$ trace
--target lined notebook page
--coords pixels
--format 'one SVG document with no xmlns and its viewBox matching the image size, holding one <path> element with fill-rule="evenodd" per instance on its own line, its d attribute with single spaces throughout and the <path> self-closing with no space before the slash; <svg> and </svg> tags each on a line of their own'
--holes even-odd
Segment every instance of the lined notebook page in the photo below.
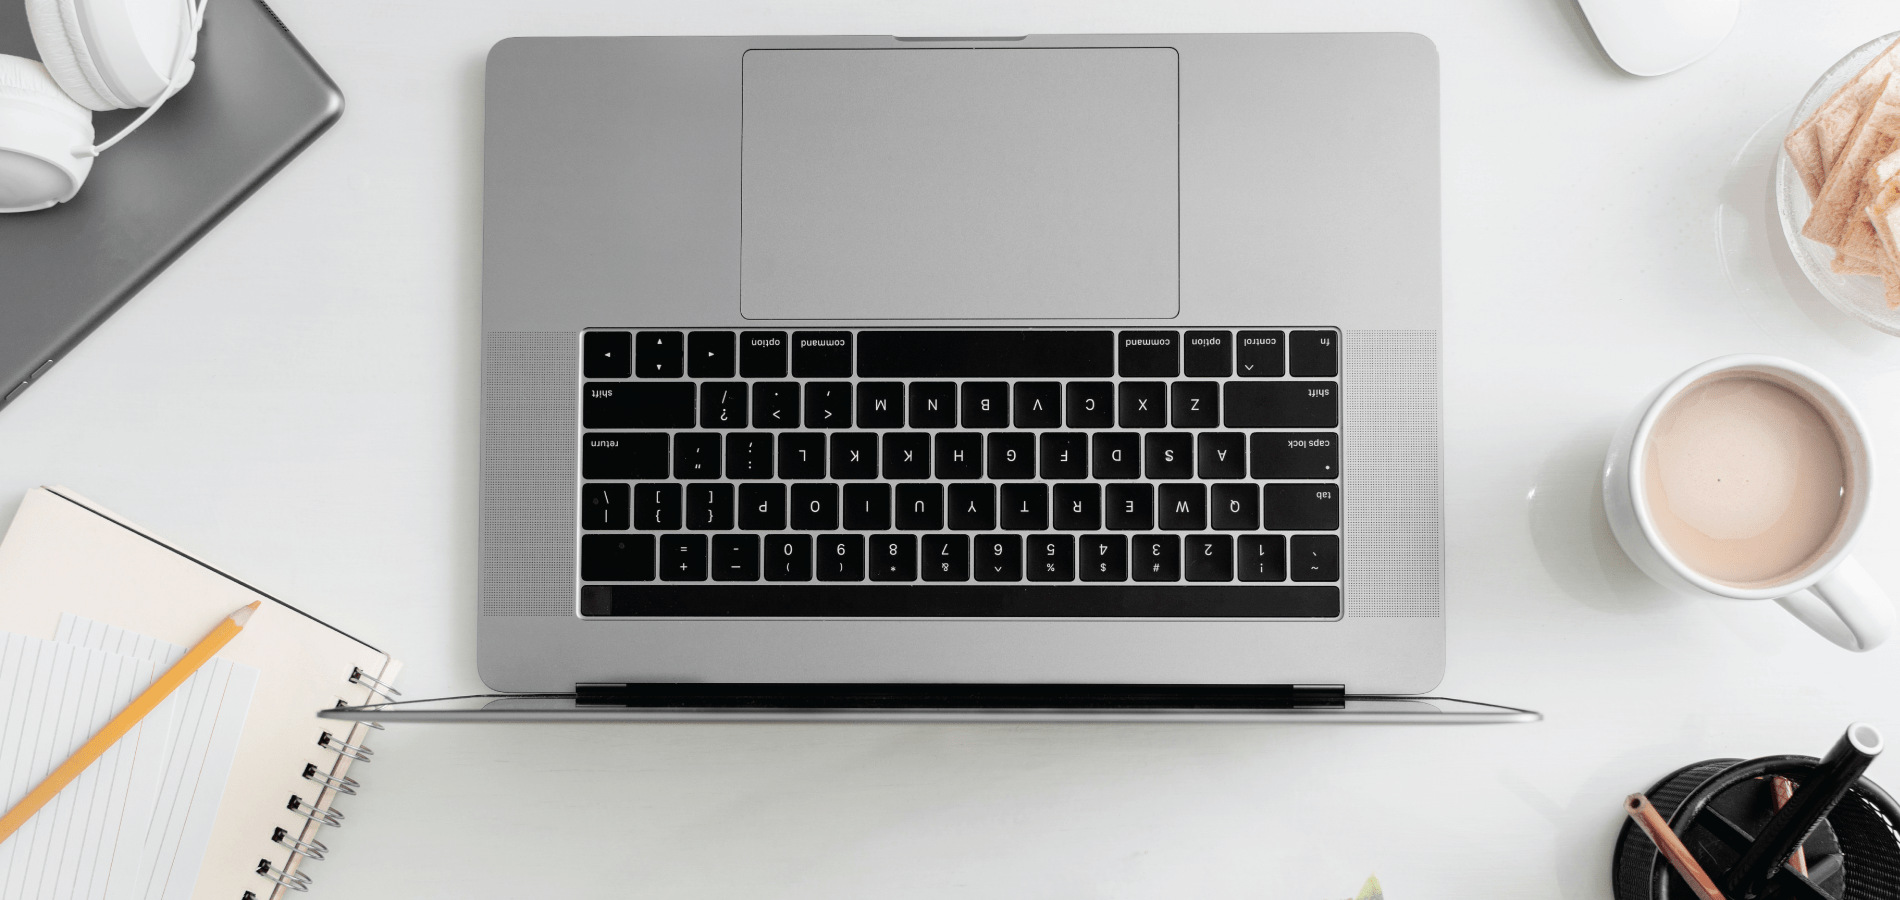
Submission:
<svg viewBox="0 0 1900 900">
<path fill-rule="evenodd" d="M 161 789 L 175 710 L 160 709 L 147 716 L 0 846 L 0 896 L 46 898 L 135 898 L 148 830 Z M 123 708 L 160 673 L 154 662 L 17 634 L 0 634 L 0 781 L 6 808 L 11 808 Z"/>
<path fill-rule="evenodd" d="M 134 890 L 122 896 L 150 900 L 183 900 L 190 897 L 198 876 L 258 678 L 257 669 L 215 656 L 164 702 L 177 707 L 158 797 L 149 822 L 142 861 Z M 55 641 L 148 661 L 161 674 L 190 649 L 65 612 L 60 619 Z"/>
<path fill-rule="evenodd" d="M 52 639 L 65 611 L 174 644 L 193 644 L 233 610 L 258 599 L 266 601 L 243 630 L 217 656 L 258 669 L 254 696 L 191 897 L 195 900 L 239 900 L 247 890 L 263 900 L 282 894 L 255 872 L 261 859 L 291 870 L 299 864 L 286 845 L 271 840 L 277 827 L 292 837 L 314 838 L 318 826 L 285 808 L 292 795 L 323 808 L 336 800 L 303 772 L 344 775 L 349 761 L 317 744 L 323 733 L 350 734 L 347 723 L 316 719 L 316 710 L 370 701 L 369 689 L 348 680 L 355 668 L 386 682 L 393 680 L 401 665 L 382 653 L 192 557 L 69 492 L 40 488 L 26 492 L 0 546 L 0 629 Z"/>
</svg>

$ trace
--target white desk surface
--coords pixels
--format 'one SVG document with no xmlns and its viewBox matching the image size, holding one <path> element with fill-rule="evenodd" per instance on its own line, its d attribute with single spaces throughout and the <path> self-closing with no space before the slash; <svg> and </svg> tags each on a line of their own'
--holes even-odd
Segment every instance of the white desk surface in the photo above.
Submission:
<svg viewBox="0 0 1900 900">
<path fill-rule="evenodd" d="M 1900 343 L 1848 322 L 1801 282 L 1771 220 L 1765 154 L 1811 80 L 1851 47 L 1900 26 L 1891 3 L 1745 0 L 1737 30 L 1712 57 L 1659 80 L 1624 76 L 1599 52 L 1572 0 L 1285 2 L 688 3 L 279 0 L 278 12 L 349 97 L 342 121 L 0 416 L 0 518 L 35 484 L 64 483 L 400 655 L 412 697 L 479 691 L 473 658 L 482 74 L 489 45 L 510 35 L 721 33 L 1001 34 L 1089 32 L 1408 30 L 1430 35 L 1442 56 L 1450 666 L 1440 693 L 1541 709 L 1547 722 L 1512 727 L 1034 726 L 391 726 L 330 844 L 333 860 L 310 865 L 315 897 L 936 897 L 1345 898 L 1376 872 L 1394 900 L 1520 896 L 1605 899 L 1619 799 L 1679 765 L 1705 757 L 1822 752 L 1850 719 L 1868 719 L 1900 737 L 1900 639 L 1865 656 L 1834 649 L 1772 605 L 1680 599 L 1647 582 L 1619 553 L 1603 521 L 1593 476 L 1613 426 L 1647 390 L 1697 361 L 1734 351 L 1784 354 L 1834 376 L 1858 402 L 1899 473 Z M 1900 474 L 1886 474 L 1862 555 L 1878 579 L 1900 594 Z M 1870 773 L 1900 789 L 1900 768 L 1881 762 Z"/>
</svg>

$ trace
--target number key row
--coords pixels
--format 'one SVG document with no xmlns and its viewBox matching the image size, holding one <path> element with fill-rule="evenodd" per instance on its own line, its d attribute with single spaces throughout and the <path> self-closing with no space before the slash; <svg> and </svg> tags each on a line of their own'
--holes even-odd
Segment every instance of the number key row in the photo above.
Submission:
<svg viewBox="0 0 1900 900">
<path fill-rule="evenodd" d="M 967 531 L 1107 530 L 1228 531 L 1330 531 L 1339 528 L 1339 490 L 1334 484 L 1179 483 L 1155 485 L 1143 483 L 1092 484 L 888 483 L 831 484 L 819 483 L 682 484 L 669 482 L 635 484 L 586 484 L 582 492 L 582 526 L 584 530 L 703 531 L 844 530 Z"/>
</svg>

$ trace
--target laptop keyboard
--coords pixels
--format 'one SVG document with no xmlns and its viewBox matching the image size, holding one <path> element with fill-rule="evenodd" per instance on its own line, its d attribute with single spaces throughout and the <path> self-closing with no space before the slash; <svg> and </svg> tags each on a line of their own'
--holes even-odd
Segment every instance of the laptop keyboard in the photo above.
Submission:
<svg viewBox="0 0 1900 900">
<path fill-rule="evenodd" d="M 1339 615 L 1341 540 L 1339 333 L 1335 328 L 1222 330 L 864 329 L 851 331 L 593 330 L 582 333 L 579 541 L 580 611 L 583 616 L 1168 617 L 1331 618 Z"/>
</svg>

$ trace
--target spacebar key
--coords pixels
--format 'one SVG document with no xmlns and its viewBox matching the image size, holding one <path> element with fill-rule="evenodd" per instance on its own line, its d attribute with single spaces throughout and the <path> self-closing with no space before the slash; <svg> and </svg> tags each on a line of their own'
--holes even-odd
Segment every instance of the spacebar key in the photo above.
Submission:
<svg viewBox="0 0 1900 900">
<path fill-rule="evenodd" d="M 1339 425 L 1338 382 L 1304 381 L 1229 381 L 1224 386 L 1224 424 L 1231 428 L 1283 428 L 1304 427 L 1333 428 Z"/>
<path fill-rule="evenodd" d="M 1114 333 L 1109 331 L 1034 330 L 956 331 L 863 331 L 858 334 L 858 375 L 869 378 L 1104 378 L 1114 376 L 1115 352 Z"/>
</svg>

